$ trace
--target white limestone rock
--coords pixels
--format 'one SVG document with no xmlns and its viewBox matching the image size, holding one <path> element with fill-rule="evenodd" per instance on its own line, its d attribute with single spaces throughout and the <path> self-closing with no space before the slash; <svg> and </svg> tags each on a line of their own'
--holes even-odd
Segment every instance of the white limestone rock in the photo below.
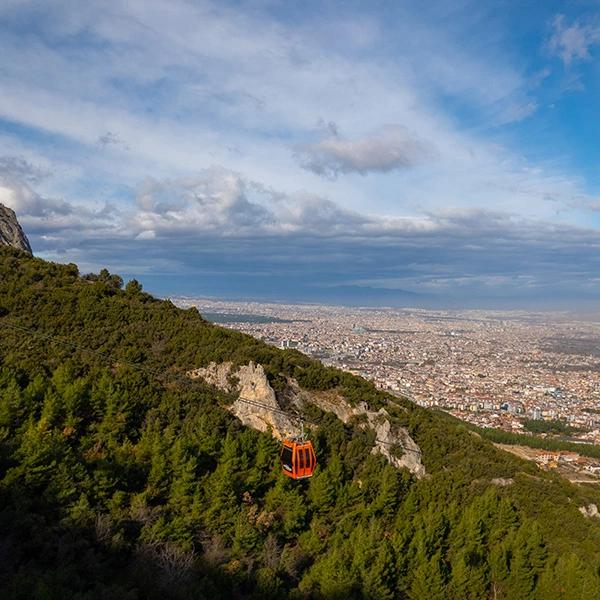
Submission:
<svg viewBox="0 0 600 600">
<path fill-rule="evenodd" d="M 29 254 L 33 254 L 28 240 L 21 227 L 13 210 L 0 203 L 0 245 L 7 245 L 23 251 Z"/>
</svg>

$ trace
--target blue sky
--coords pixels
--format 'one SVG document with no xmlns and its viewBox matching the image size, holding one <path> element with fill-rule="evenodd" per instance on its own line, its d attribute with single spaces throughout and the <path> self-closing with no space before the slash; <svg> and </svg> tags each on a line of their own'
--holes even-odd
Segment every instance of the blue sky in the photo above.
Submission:
<svg viewBox="0 0 600 600">
<path fill-rule="evenodd" d="M 105 267 L 138 279 L 156 293 L 331 302 L 471 306 L 594 307 L 599 298 L 600 120 L 597 115 L 600 81 L 600 3 L 582 1 L 324 2 L 208 2 L 175 0 L 52 2 L 5 0 L 0 5 L 0 200 L 15 209 L 38 256 L 62 262 L 77 262 L 85 272 Z"/>
</svg>

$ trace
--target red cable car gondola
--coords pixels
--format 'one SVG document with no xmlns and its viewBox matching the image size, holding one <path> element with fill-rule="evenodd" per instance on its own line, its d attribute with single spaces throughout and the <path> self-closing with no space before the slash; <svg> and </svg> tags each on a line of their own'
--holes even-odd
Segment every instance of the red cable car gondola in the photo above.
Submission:
<svg viewBox="0 0 600 600">
<path fill-rule="evenodd" d="M 303 429 L 300 438 L 294 439 L 284 439 L 280 457 L 282 470 L 283 474 L 295 480 L 303 479 L 311 477 L 316 466 L 316 457 L 311 440 L 305 440 Z"/>
</svg>

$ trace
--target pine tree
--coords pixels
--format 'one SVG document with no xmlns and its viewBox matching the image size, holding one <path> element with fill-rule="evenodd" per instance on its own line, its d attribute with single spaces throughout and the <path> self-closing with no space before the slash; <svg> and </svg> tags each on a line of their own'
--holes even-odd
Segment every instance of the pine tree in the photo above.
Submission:
<svg viewBox="0 0 600 600">
<path fill-rule="evenodd" d="M 485 537 L 485 523 L 482 502 L 476 500 L 464 513 L 460 523 L 454 534 L 457 557 L 452 560 L 452 587 L 457 598 L 476 599 L 484 597 L 488 585 L 488 567 L 486 559 L 487 551 L 484 545 Z"/>
<path fill-rule="evenodd" d="M 171 467 L 172 483 L 169 495 L 169 504 L 179 511 L 189 511 L 194 499 L 197 484 L 196 477 L 196 461 L 195 457 L 187 455 L 182 446 L 181 442 L 176 442 L 171 453 Z"/>
<path fill-rule="evenodd" d="M 538 578 L 544 567 L 547 556 L 547 552 L 536 523 L 529 520 L 524 522 L 516 534 L 506 539 L 509 544 L 506 554 L 511 557 L 506 582 L 506 592 L 516 598 L 527 598 L 531 596 Z M 493 563 L 493 573 L 494 579 L 501 574 L 497 571 L 501 566 L 501 556 L 495 556 Z"/>
<path fill-rule="evenodd" d="M 246 556 L 250 553 L 257 547 L 260 537 L 258 530 L 249 518 L 247 509 L 239 511 L 235 524 L 232 547 L 234 552 L 239 556 Z"/>
<path fill-rule="evenodd" d="M 401 487 L 399 479 L 398 471 L 390 465 L 386 465 L 383 470 L 379 487 L 379 491 L 376 498 L 371 507 L 375 514 L 379 514 L 389 518 L 393 516 L 400 501 L 400 493 Z"/>
<path fill-rule="evenodd" d="M 493 519 L 489 537 L 492 543 L 505 539 L 511 532 L 516 532 L 518 525 L 518 520 L 515 508 L 507 498 L 502 498 L 499 503 L 497 510 L 493 515 Z"/>
<path fill-rule="evenodd" d="M 5 427 L 11 429 L 16 425 L 22 421 L 24 415 L 23 411 L 24 407 L 24 395 L 19 385 L 14 377 L 7 377 L 7 381 L 0 390 L 0 427 Z"/>
<path fill-rule="evenodd" d="M 366 566 L 362 579 L 363 581 L 362 591 L 365 597 L 374 600 L 390 600 L 396 597 L 395 590 L 395 559 L 393 547 L 385 538 L 380 544 L 374 562 Z"/>
<path fill-rule="evenodd" d="M 329 510 L 333 504 L 335 499 L 335 488 L 330 473 L 326 470 L 321 470 L 317 467 L 314 474 L 311 478 L 308 493 L 308 497 L 317 512 L 325 512 Z"/>
<path fill-rule="evenodd" d="M 207 483 L 207 496 L 209 503 L 206 511 L 204 515 L 204 520 L 206 525 L 209 529 L 221 534 L 231 535 L 234 524 L 236 520 L 238 502 L 234 483 L 235 479 L 231 461 L 221 463 L 210 477 Z"/>
<path fill-rule="evenodd" d="M 448 598 L 445 580 L 445 568 L 443 564 L 440 550 L 428 559 L 422 554 L 417 555 L 416 566 L 408 596 L 412 600 L 445 600 Z"/>
<path fill-rule="evenodd" d="M 248 487 L 252 494 L 260 492 L 272 485 L 272 477 L 269 475 L 272 470 L 277 453 L 273 440 L 265 435 L 261 435 L 256 442 L 253 465 L 249 471 L 246 481 Z"/>
<path fill-rule="evenodd" d="M 549 561 L 538 582 L 535 596 L 536 600 L 558 600 L 562 598 L 566 600 L 597 600 L 600 596 L 600 583 L 592 568 L 586 564 L 575 554 L 561 555 L 557 560 Z"/>
<path fill-rule="evenodd" d="M 305 498 L 301 493 L 297 486 L 291 484 L 287 478 L 279 477 L 274 487 L 270 489 L 265 498 L 265 510 L 276 514 L 279 519 L 279 531 L 287 538 L 291 538 L 301 530 L 305 525 L 308 511 Z"/>
<path fill-rule="evenodd" d="M 486 597 L 486 591 L 488 587 L 488 575 L 486 565 L 481 555 L 473 555 L 473 553 L 465 550 L 452 563 L 452 568 L 451 587 L 454 597 L 464 600 L 479 600 Z"/>
<path fill-rule="evenodd" d="M 162 499 L 166 500 L 168 487 L 170 482 L 169 470 L 167 456 L 167 447 L 166 442 L 162 436 L 156 431 L 154 435 L 148 434 L 148 439 L 152 442 L 150 460 L 150 468 L 147 480 L 147 491 L 150 498 Z"/>
<path fill-rule="evenodd" d="M 508 539 L 491 546 L 489 557 L 491 587 L 495 592 L 495 597 L 504 597 L 499 594 L 507 587 L 507 581 L 509 576 L 510 558 L 510 551 L 511 541 Z"/>
<path fill-rule="evenodd" d="M 60 426 L 64 417 L 65 412 L 63 399 L 60 393 L 56 390 L 52 388 L 49 388 L 45 395 L 40 420 L 40 425 L 45 428 L 49 429 Z"/>
</svg>

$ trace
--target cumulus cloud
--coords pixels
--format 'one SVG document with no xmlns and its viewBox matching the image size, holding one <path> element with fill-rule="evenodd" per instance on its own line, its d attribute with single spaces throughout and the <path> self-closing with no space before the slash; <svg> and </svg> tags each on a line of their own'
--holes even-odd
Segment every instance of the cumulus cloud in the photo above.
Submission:
<svg viewBox="0 0 600 600">
<path fill-rule="evenodd" d="M 559 56 L 565 65 L 569 66 L 576 60 L 586 60 L 590 58 L 590 48 L 594 45 L 600 43 L 600 25 L 596 22 L 584 22 L 577 20 L 568 26 L 565 16 L 561 14 L 556 16 L 553 22 L 554 31 L 549 43 L 549 48 L 555 55 Z"/>
<path fill-rule="evenodd" d="M 137 199 L 138 210 L 133 219 L 134 224 L 142 233 L 152 231 L 157 236 L 175 233 L 195 235 L 204 232 L 214 232 L 220 235 L 233 236 L 267 234 L 280 234 L 307 231 L 315 233 L 332 233 L 338 230 L 349 231 L 366 223 L 367 218 L 343 209 L 325 198 L 305 193 L 284 194 L 244 177 L 240 174 L 223 168 L 210 168 L 202 171 L 191 177 L 158 181 L 149 179 L 140 187 Z"/>
<path fill-rule="evenodd" d="M 9 156 L 0 158 L 0 202 L 11 208 L 17 213 L 25 216 L 46 217 L 52 215 L 69 215 L 74 208 L 68 203 L 58 199 L 52 199 L 43 197 L 33 189 L 32 185 L 40 182 L 47 174 L 42 170 L 20 157 Z"/>
<path fill-rule="evenodd" d="M 377 132 L 361 137 L 346 139 L 339 136 L 336 123 L 330 123 L 328 129 L 330 134 L 315 143 L 297 146 L 296 157 L 302 167 L 326 178 L 335 179 L 339 174 L 356 173 L 363 175 L 377 172 L 381 173 L 413 167 L 432 155 L 432 149 L 404 126 L 394 124 L 387 125 Z"/>
<path fill-rule="evenodd" d="M 0 156 L 0 177 L 19 179 L 33 184 L 39 182 L 43 179 L 48 176 L 48 172 L 40 167 L 35 165 L 19 156 Z"/>
<path fill-rule="evenodd" d="M 512 306 L 528 299 L 537 306 L 544 302 L 560 305 L 561 299 L 570 298 L 571 306 L 578 307 L 588 297 L 600 298 L 600 282 L 595 280 L 600 264 L 600 235 L 594 230 L 524 219 L 504 213 L 480 210 L 445 211 L 413 219 L 390 219 L 361 215 L 326 234 L 307 223 L 302 227 L 295 220 L 293 230 L 287 232 L 283 224 L 276 228 L 240 231 L 235 235 L 222 233 L 217 228 L 184 232 L 161 228 L 156 239 L 138 240 L 144 250 L 135 254 L 136 265 L 129 268 L 129 272 L 151 272 L 168 257 L 170 262 L 168 270 L 169 284 L 165 286 L 163 276 L 147 280 L 169 294 L 177 277 L 186 277 L 176 285 L 183 292 L 244 297 L 334 302 L 421 303 L 458 306 L 474 302 L 484 306 L 497 306 L 512 298 Z M 104 256 L 115 251 L 103 247 L 99 250 Z M 96 247 L 86 249 L 92 256 Z"/>
<path fill-rule="evenodd" d="M 413 303 L 425 297 L 437 304 L 466 302 L 475 297 L 490 305 L 499 297 L 558 297 L 562 295 L 600 297 L 600 234 L 593 230 L 530 219 L 500 211 L 469 209 L 437 211 L 414 217 L 384 217 L 349 211 L 322 197 L 301 192 L 284 193 L 223 168 L 211 168 L 184 179 L 147 180 L 138 190 L 137 203 L 121 213 L 88 209 L 67 202 L 68 210 L 52 213 L 53 203 L 13 173 L 9 175 L 12 194 L 23 193 L 13 185 L 18 179 L 30 195 L 37 195 L 36 202 L 21 202 L 21 219 L 28 235 L 33 234 L 33 248 L 48 258 L 81 263 L 84 270 L 97 270 L 103 266 L 139 278 L 153 291 L 169 294 L 179 291 L 217 295 L 339 302 L 367 301 L 394 303 L 404 298 Z"/>
<path fill-rule="evenodd" d="M 351 212 L 315 195 L 281 193 L 222 168 L 213 168 L 183 180 L 149 181 L 140 189 L 135 223 L 139 230 L 136 243 L 145 245 L 139 260 L 161 260 L 170 256 L 172 272 L 193 274 L 203 280 L 207 293 L 230 293 L 255 295 L 259 285 L 261 297 L 352 302 L 367 297 L 393 303 L 400 297 L 414 302 L 426 297 L 437 304 L 466 302 L 470 297 L 479 297 L 484 304 L 495 305 L 505 299 L 544 295 L 582 293 L 600 295 L 600 286 L 591 284 L 600 265 L 600 233 L 590 229 L 530 219 L 500 211 L 481 209 L 444 209 L 417 217 L 391 218 Z M 294 289 L 288 297 L 285 289 Z"/>
<path fill-rule="evenodd" d="M 21 157 L 5 156 L 0 158 L 0 203 L 13 209 L 31 241 L 34 251 L 49 249 L 58 251 L 76 245 L 83 239 L 110 235 L 119 230 L 118 211 L 112 206 L 105 204 L 95 209 L 88 205 L 76 204 L 40 193 L 37 188 L 52 175 Z"/>
</svg>

